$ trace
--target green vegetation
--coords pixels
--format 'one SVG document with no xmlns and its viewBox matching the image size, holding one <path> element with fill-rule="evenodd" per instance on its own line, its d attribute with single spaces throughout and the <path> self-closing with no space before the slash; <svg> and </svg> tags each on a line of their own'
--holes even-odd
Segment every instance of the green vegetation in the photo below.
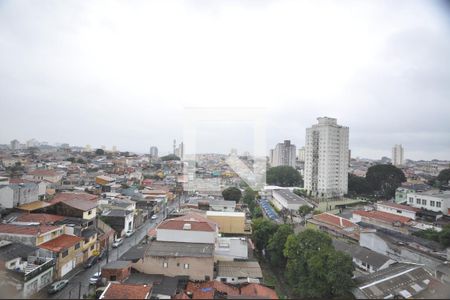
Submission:
<svg viewBox="0 0 450 300">
<path fill-rule="evenodd" d="M 439 175 L 435 178 L 430 180 L 429 183 L 431 185 L 436 188 L 440 188 L 448 183 L 450 179 L 450 167 L 449 169 L 445 169 L 441 171 L 440 171 Z"/>
<path fill-rule="evenodd" d="M 288 166 L 280 166 L 274 167 L 269 169 L 266 174 L 266 180 L 267 184 L 280 186 L 283 187 L 287 187 L 298 186 L 303 185 L 303 180 L 300 174 L 297 170 L 292 167 Z"/>
<path fill-rule="evenodd" d="M 371 187 L 369 183 L 365 177 L 356 176 L 356 175 L 348 173 L 348 193 L 350 196 L 354 196 L 369 195 L 373 192 Z"/>
<path fill-rule="evenodd" d="M 293 193 L 301 197 L 307 197 L 307 192 L 303 190 L 299 189 L 295 189 L 294 188 Z"/>
<path fill-rule="evenodd" d="M 283 244 L 284 246 L 289 235 L 295 234 L 291 226 L 287 224 L 282 224 L 284 225 L 279 225 L 274 235 L 269 239 L 267 248 L 269 255 L 270 260 L 270 264 L 274 267 L 280 267 L 284 268 L 286 264 L 286 258 L 283 253 L 284 248 Z"/>
<path fill-rule="evenodd" d="M 168 154 L 170 155 L 163 156 L 160 158 L 162 162 L 163 161 L 167 161 L 178 160 L 179 162 L 180 158 L 179 157 L 173 154 Z"/>
<path fill-rule="evenodd" d="M 256 249 L 261 252 L 266 249 L 267 246 L 270 239 L 278 229 L 278 225 L 272 221 L 264 218 L 258 218 L 253 220 L 252 229 L 253 229 L 252 238 L 255 244 Z"/>
<path fill-rule="evenodd" d="M 378 191 L 381 195 L 387 199 L 390 199 L 395 196 L 395 192 L 397 188 L 401 185 L 401 183 L 406 181 L 406 178 L 402 170 L 392 165 L 376 165 L 369 168 L 366 174 L 366 179 L 370 187 L 374 191 Z"/>
<path fill-rule="evenodd" d="M 95 152 L 96 155 L 99 156 L 106 154 L 104 153 L 106 152 L 102 149 L 96 149 Z"/>
<path fill-rule="evenodd" d="M 334 249 L 330 237 L 325 233 L 315 230 L 307 229 L 295 235 L 291 226 L 286 224 L 280 225 L 266 219 L 256 219 L 253 223 L 253 234 L 252 238 L 259 253 L 266 254 L 262 258 L 263 262 L 267 259 L 273 271 L 278 274 L 279 282 L 287 281 L 289 288 L 294 296 L 300 298 L 342 298 L 349 297 L 350 290 L 354 285 L 352 280 L 353 270 L 352 258 L 348 255 Z"/>
<path fill-rule="evenodd" d="M 222 191 L 222 195 L 225 200 L 229 200 L 238 202 L 241 199 L 242 195 L 241 190 L 235 187 L 229 187 Z"/>
<path fill-rule="evenodd" d="M 285 245 L 284 254 L 287 259 L 286 276 L 292 288 L 295 295 L 302 298 L 322 298 L 341 297 L 347 295 L 349 291 L 353 286 L 352 275 L 353 277 L 353 269 L 352 258 L 346 254 L 335 250 L 332 244 L 331 239 L 328 235 L 322 232 L 310 229 L 308 229 L 295 235 L 291 235 L 288 237 Z"/>
<path fill-rule="evenodd" d="M 305 227 L 306 225 L 306 221 L 305 217 L 312 212 L 313 212 L 314 208 L 309 206 L 310 205 L 303 205 L 299 207 L 298 212 L 300 216 L 304 219 Z"/>
<path fill-rule="evenodd" d="M 446 247 L 450 247 L 450 225 L 445 225 L 442 230 L 439 232 L 433 229 L 429 229 L 421 231 L 414 232 L 413 235 L 430 240 L 437 242 L 441 244 Z"/>
<path fill-rule="evenodd" d="M 261 209 L 258 205 L 256 201 L 257 193 L 247 186 L 242 197 L 242 200 L 244 204 L 246 204 L 252 216 L 252 218 L 259 218 L 263 217 L 263 214 Z"/>
</svg>

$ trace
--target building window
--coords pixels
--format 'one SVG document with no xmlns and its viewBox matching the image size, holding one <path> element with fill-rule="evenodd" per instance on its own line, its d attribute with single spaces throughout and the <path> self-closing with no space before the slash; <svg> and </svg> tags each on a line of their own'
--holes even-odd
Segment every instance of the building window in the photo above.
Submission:
<svg viewBox="0 0 450 300">
<path fill-rule="evenodd" d="M 16 263 L 15 261 L 10 263 L 10 268 L 11 268 L 15 267 Z"/>
<path fill-rule="evenodd" d="M 92 210 L 89 210 L 88 213 L 88 215 L 91 215 L 92 214 Z"/>
<path fill-rule="evenodd" d="M 168 263 L 166 262 L 163 263 L 163 268 L 168 268 Z"/>
<path fill-rule="evenodd" d="M 427 201 L 424 199 L 422 199 L 422 205 L 427 205 Z"/>
<path fill-rule="evenodd" d="M 409 203 L 413 203 L 413 198 L 411 196 L 409 199 Z"/>
<path fill-rule="evenodd" d="M 68 254 L 68 250 L 69 249 L 65 250 L 61 253 L 62 258 L 66 257 Z"/>
<path fill-rule="evenodd" d="M 437 201 L 436 203 L 436 207 L 440 208 L 441 206 L 441 202 Z"/>
<path fill-rule="evenodd" d="M 80 243 L 76 243 L 78 244 L 75 244 L 75 250 L 79 249 L 80 247 Z"/>
<path fill-rule="evenodd" d="M 189 264 L 184 264 L 184 269 L 189 269 Z"/>
<path fill-rule="evenodd" d="M 419 205 L 421 204 L 421 199 L 416 199 L 416 204 L 420 204 Z"/>
<path fill-rule="evenodd" d="M 430 205 L 431 207 L 435 207 L 435 201 L 431 200 L 430 201 Z"/>
<path fill-rule="evenodd" d="M 110 281 L 116 281 L 117 280 L 117 276 L 115 275 L 111 275 L 110 277 Z"/>
</svg>

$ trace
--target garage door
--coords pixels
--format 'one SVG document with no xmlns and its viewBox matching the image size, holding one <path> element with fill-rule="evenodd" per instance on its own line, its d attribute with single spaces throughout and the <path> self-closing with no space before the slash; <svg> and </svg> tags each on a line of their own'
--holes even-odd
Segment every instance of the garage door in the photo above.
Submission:
<svg viewBox="0 0 450 300">
<path fill-rule="evenodd" d="M 63 276 L 72 270 L 75 265 L 75 260 L 72 260 L 68 262 L 62 266 L 61 272 L 61 276 Z"/>
</svg>

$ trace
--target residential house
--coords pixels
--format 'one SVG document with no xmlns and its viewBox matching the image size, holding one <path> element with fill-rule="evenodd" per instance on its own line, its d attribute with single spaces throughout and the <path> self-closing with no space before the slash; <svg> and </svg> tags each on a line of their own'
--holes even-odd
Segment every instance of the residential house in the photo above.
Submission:
<svg viewBox="0 0 450 300">
<path fill-rule="evenodd" d="M 63 192 L 55 195 L 53 199 L 51 201 L 52 204 L 60 202 L 66 200 L 88 200 L 94 202 L 95 202 L 100 198 L 96 195 L 95 195 L 83 192 Z"/>
<path fill-rule="evenodd" d="M 14 184 L 4 185 L 0 186 L 0 204 L 2 208 L 12 208 L 38 200 L 39 196 L 39 186 L 35 183 L 21 183 L 19 184 Z"/>
<path fill-rule="evenodd" d="M 213 280 L 214 281 L 200 282 L 195 282 L 189 281 L 184 291 L 173 298 L 178 299 L 278 299 L 276 292 L 272 289 L 261 284 L 253 283 L 248 284 L 237 287 L 219 281 Z"/>
<path fill-rule="evenodd" d="M 17 205 L 17 210 L 22 211 L 28 213 L 43 211 L 45 211 L 45 207 L 46 208 L 52 205 L 47 202 L 39 200 L 28 203 L 18 206 Z"/>
<path fill-rule="evenodd" d="M 361 230 L 359 244 L 363 247 L 387 256 L 394 260 L 402 262 L 410 262 L 423 265 L 429 270 L 434 273 L 438 266 L 446 262 L 448 258 L 444 247 L 438 243 L 418 237 L 382 228 L 378 228 L 376 229 L 367 229 Z"/>
<path fill-rule="evenodd" d="M 52 257 L 56 259 L 56 264 L 55 268 L 56 278 L 61 279 L 65 275 L 76 267 L 84 262 L 83 251 L 83 239 L 79 237 L 71 235 L 63 234 L 54 239 L 39 245 L 38 247 L 44 250 L 48 250 Z"/>
<path fill-rule="evenodd" d="M 258 283 L 262 282 L 263 278 L 262 271 L 258 262 L 256 261 L 217 261 L 217 271 L 216 280 L 227 283 L 231 284 L 254 283 Z"/>
<path fill-rule="evenodd" d="M 152 285 L 142 285 L 126 284 L 114 283 L 110 282 L 107 286 L 103 293 L 101 295 L 99 299 L 150 299 L 152 289 Z"/>
<path fill-rule="evenodd" d="M 53 281 L 53 276 L 55 260 L 51 257 L 46 257 L 39 254 L 38 248 L 21 243 L 2 240 L 0 242 L 0 287 L 2 294 L 2 298 L 28 298 Z"/>
<path fill-rule="evenodd" d="M 157 228 L 157 241 L 196 243 L 204 243 L 215 244 L 218 236 L 218 227 L 216 223 L 196 213 L 190 213 L 176 218 L 164 220 Z"/>
<path fill-rule="evenodd" d="M 0 224 L 0 239 L 14 242 L 18 242 L 23 243 L 27 245 L 34 246 L 38 246 L 41 244 L 56 238 L 64 233 L 64 226 L 52 225 L 41 225 L 36 222 L 12 222 L 10 223 L 6 223 Z"/>
<path fill-rule="evenodd" d="M 329 233 L 335 236 L 340 237 L 345 237 L 354 240 L 359 240 L 359 226 L 353 223 L 349 220 L 339 216 L 328 213 L 322 213 L 313 216 L 312 218 L 307 220 L 307 227 L 311 228 L 315 228 Z"/>
<path fill-rule="evenodd" d="M 100 219 L 114 229 L 118 237 L 122 237 L 126 232 L 134 229 L 134 212 L 132 211 L 120 209 L 114 209 L 108 210 L 102 212 Z"/>
<path fill-rule="evenodd" d="M 214 244 L 207 243 L 172 242 L 158 241 L 154 241 L 149 244 L 144 255 L 144 258 L 134 263 L 132 267 L 140 272 L 147 274 L 161 274 L 167 276 L 176 276 L 181 275 L 188 276 L 192 280 L 209 280 L 213 278 L 214 262 Z"/>
<path fill-rule="evenodd" d="M 384 269 L 397 262 L 385 255 L 376 252 L 353 243 L 336 239 L 332 240 L 334 246 L 336 250 L 346 253 L 352 257 L 353 262 L 358 268 L 370 273 L 372 273 Z"/>
<path fill-rule="evenodd" d="M 27 173 L 27 174 L 22 177 L 25 179 L 27 179 L 35 181 L 40 181 L 44 180 L 51 183 L 55 184 L 56 183 L 60 183 L 65 174 L 64 172 L 55 170 L 47 169 L 37 169 Z"/>
<path fill-rule="evenodd" d="M 96 216 L 97 206 L 97 202 L 88 200 L 78 199 L 66 199 L 68 200 L 63 200 L 53 204 L 53 208 L 48 210 L 55 212 L 55 214 L 64 216 L 80 218 L 86 220 L 94 220 Z"/>
</svg>

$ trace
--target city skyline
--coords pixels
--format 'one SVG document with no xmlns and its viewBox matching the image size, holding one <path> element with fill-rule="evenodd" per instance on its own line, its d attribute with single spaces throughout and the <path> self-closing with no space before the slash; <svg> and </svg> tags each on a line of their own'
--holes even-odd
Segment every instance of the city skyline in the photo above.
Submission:
<svg viewBox="0 0 450 300">
<path fill-rule="evenodd" d="M 151 144 L 160 145 L 161 151 L 169 152 L 173 138 L 181 141 L 185 107 L 260 107 L 266 109 L 267 148 L 287 138 L 298 146 L 304 145 L 304 130 L 320 116 L 330 116 L 341 120 L 351 128 L 350 147 L 354 156 L 375 158 L 389 155 L 393 144 L 403 144 L 407 150 L 407 157 L 414 159 L 449 159 L 450 139 L 450 125 L 448 119 L 450 87 L 450 59 L 448 5 L 440 1 L 393 1 L 347 3 L 266 1 L 242 3 L 236 2 L 214 2 L 201 4 L 196 2 L 112 2 L 107 8 L 95 2 L 47 2 L 47 6 L 35 2 L 2 1 L 0 7 L 0 37 L 3 54 L 0 58 L 1 106 L 8 109 L 1 119 L 0 141 L 7 143 L 13 139 L 25 140 L 32 137 L 52 142 L 61 141 L 79 145 L 116 145 L 120 148 L 147 153 Z M 242 151 L 250 151 L 251 144 L 238 126 L 215 126 L 210 132 L 221 131 L 221 137 L 204 134 L 206 152 L 228 152 L 230 140 Z"/>
</svg>

